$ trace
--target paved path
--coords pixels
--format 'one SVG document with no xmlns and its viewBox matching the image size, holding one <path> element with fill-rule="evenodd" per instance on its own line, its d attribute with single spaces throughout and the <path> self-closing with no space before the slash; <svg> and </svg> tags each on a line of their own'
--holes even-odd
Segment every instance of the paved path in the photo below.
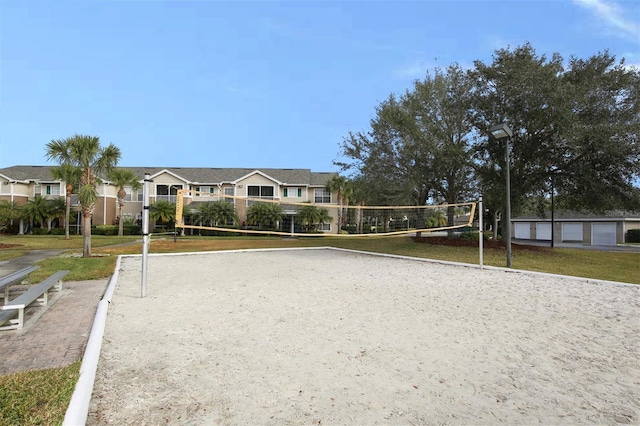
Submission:
<svg viewBox="0 0 640 426">
<path fill-rule="evenodd" d="M 16 258 L 5 261 L 0 264 L 0 276 L 3 276 L 29 266 L 34 265 L 39 262 L 48 258 L 57 256 L 63 252 L 63 250 L 33 250 L 27 254 Z"/>
<path fill-rule="evenodd" d="M 63 291 L 51 298 L 47 309 L 39 307 L 28 309 L 25 314 L 25 328 L 19 331 L 15 330 L 0 331 L 0 376 L 30 370 L 63 367 L 81 359 L 90 333 L 98 303 L 101 299 L 108 284 L 108 279 L 86 281 L 63 282 Z M 56 250 L 38 250 L 0 265 L 0 276 L 36 263 L 48 257 L 55 256 L 62 251 Z"/>
</svg>

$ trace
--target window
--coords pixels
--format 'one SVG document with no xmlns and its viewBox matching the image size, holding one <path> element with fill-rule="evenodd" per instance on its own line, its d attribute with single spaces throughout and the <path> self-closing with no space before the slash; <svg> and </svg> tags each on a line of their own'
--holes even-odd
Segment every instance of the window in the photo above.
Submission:
<svg viewBox="0 0 640 426">
<path fill-rule="evenodd" d="M 47 184 L 41 185 L 37 184 L 34 188 L 34 195 L 39 195 L 43 196 L 52 195 L 56 196 L 60 195 L 60 185 L 58 184 Z"/>
<path fill-rule="evenodd" d="M 247 186 L 247 195 L 250 197 L 273 199 L 274 193 L 274 186 Z"/>
<path fill-rule="evenodd" d="M 198 186 L 194 188 L 197 193 L 196 192 L 195 197 L 204 196 L 202 197 L 211 196 L 207 194 L 215 194 L 216 190 L 216 186 Z"/>
<path fill-rule="evenodd" d="M 317 203 L 331 203 L 331 195 L 329 191 L 325 189 L 315 189 L 314 192 L 314 202 Z"/>
<path fill-rule="evenodd" d="M 290 197 L 288 198 L 294 197 L 301 198 L 302 196 L 302 189 L 300 188 L 284 188 L 283 193 L 284 197 Z"/>
<path fill-rule="evenodd" d="M 60 186 L 59 184 L 55 184 L 53 185 L 46 185 L 47 196 L 48 195 L 60 195 Z"/>
<path fill-rule="evenodd" d="M 128 186 L 125 186 L 124 189 L 126 193 L 125 198 L 124 196 L 124 201 L 132 201 L 132 187 Z"/>
<path fill-rule="evenodd" d="M 329 223 L 322 223 L 318 225 L 318 230 L 323 232 L 327 232 L 331 231 L 331 224 Z"/>
<path fill-rule="evenodd" d="M 234 192 L 234 188 L 232 187 L 227 187 L 225 188 L 224 189 L 224 195 L 228 195 L 232 196 L 235 195 Z M 233 198 L 225 198 L 225 201 L 227 201 L 231 203 L 235 206 L 235 199 Z"/>
<path fill-rule="evenodd" d="M 163 200 L 168 201 L 172 203 L 176 203 L 176 196 L 178 190 L 182 189 L 182 185 L 164 185 L 160 184 L 156 186 L 156 200 Z"/>
</svg>

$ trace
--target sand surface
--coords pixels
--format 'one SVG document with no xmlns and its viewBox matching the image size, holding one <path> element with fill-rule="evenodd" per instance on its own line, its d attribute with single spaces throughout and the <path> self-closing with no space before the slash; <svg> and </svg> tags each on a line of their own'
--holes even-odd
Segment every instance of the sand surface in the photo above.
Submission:
<svg viewBox="0 0 640 426">
<path fill-rule="evenodd" d="M 124 258 L 110 310 L 88 420 L 89 424 L 181 425 L 336 425 L 585 424 L 640 424 L 640 286 L 624 285 L 465 267 L 324 249 L 310 249 L 149 256 L 147 298 L 140 298 L 141 257 Z"/>
</svg>

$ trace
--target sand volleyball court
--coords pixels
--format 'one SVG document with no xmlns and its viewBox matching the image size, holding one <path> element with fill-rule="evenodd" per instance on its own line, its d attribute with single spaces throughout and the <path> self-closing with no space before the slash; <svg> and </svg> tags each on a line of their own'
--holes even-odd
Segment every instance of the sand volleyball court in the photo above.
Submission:
<svg viewBox="0 0 640 426">
<path fill-rule="evenodd" d="M 328 249 L 296 249 L 227 252 L 181 255 L 157 255 L 149 256 L 147 298 L 140 298 L 141 257 L 124 257 L 110 308 L 89 415 L 88 424 L 207 425 L 381 425 L 606 424 L 640 424 L 640 368 L 638 358 L 640 327 L 640 286 L 627 285 L 459 266 Z"/>
</svg>

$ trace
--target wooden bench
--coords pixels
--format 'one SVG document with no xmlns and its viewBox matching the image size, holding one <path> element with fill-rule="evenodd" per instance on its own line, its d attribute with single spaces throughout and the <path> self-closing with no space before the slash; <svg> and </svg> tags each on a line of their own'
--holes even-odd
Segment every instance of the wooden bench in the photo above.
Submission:
<svg viewBox="0 0 640 426">
<path fill-rule="evenodd" d="M 0 325 L 8 322 L 9 324 L 0 326 L 0 330 L 22 329 L 24 324 L 24 309 L 37 300 L 40 306 L 46 306 L 48 302 L 48 292 L 54 286 L 58 292 L 62 290 L 62 278 L 67 275 L 70 271 L 67 270 L 63 271 L 58 271 L 40 283 L 30 286 L 28 290 L 13 300 L 9 301 L 3 306 L 0 307 Z M 19 318 L 12 318 L 17 314 Z"/>
<path fill-rule="evenodd" d="M 4 304 L 6 304 L 9 299 L 9 289 L 11 285 L 17 283 L 21 281 L 31 273 L 39 268 L 39 266 L 30 266 L 14 272 L 0 278 L 0 294 L 4 289 Z"/>
</svg>

